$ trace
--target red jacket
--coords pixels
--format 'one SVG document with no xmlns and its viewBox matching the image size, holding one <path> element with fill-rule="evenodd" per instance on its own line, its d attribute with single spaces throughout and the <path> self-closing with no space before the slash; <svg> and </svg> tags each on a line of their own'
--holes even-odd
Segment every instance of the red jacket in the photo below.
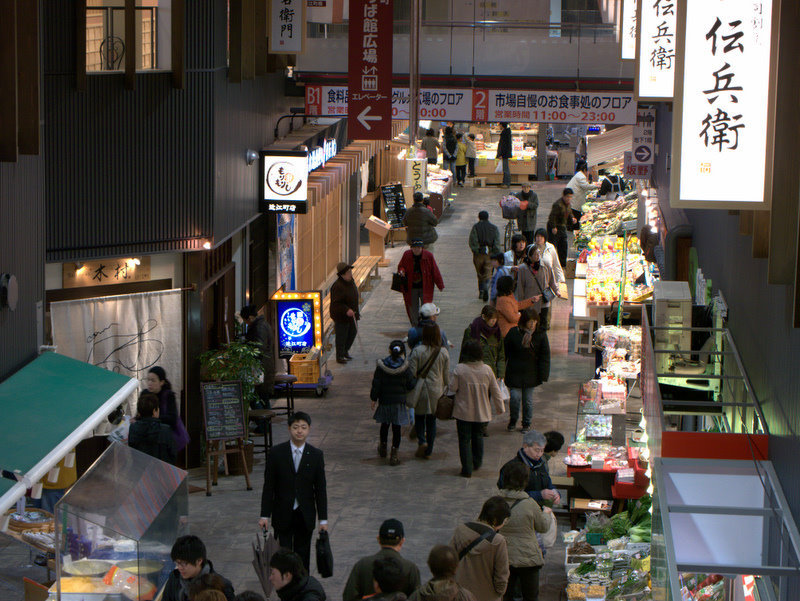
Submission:
<svg viewBox="0 0 800 601">
<path fill-rule="evenodd" d="M 433 302 L 434 286 L 438 287 L 440 291 L 444 289 L 444 285 L 443 280 L 433 255 L 430 251 L 423 250 L 421 257 L 423 304 Z M 403 294 L 407 311 L 409 311 L 411 302 L 412 280 L 412 276 L 414 269 L 414 259 L 412 250 L 408 249 L 403 255 L 398 265 L 398 271 L 403 271 L 407 277 L 407 287 Z"/>
</svg>

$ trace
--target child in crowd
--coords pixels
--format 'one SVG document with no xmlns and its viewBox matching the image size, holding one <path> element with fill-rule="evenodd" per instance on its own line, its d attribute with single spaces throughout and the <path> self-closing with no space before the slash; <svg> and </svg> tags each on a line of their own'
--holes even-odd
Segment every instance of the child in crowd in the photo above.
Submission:
<svg viewBox="0 0 800 601">
<path fill-rule="evenodd" d="M 497 253 L 491 256 L 491 261 L 494 272 L 491 281 L 490 300 L 493 305 L 495 304 L 497 295 L 497 282 L 501 276 L 511 276 L 511 271 L 509 267 L 505 265 L 505 257 L 504 253 Z"/>
<path fill-rule="evenodd" d="M 405 356 L 405 344 L 399 340 L 393 340 L 389 346 L 390 355 L 382 360 L 378 360 L 374 374 L 370 393 L 371 407 L 374 412 L 374 420 L 380 424 L 380 442 L 378 448 L 378 454 L 382 459 L 387 456 L 388 431 L 391 425 L 392 433 L 392 446 L 388 464 L 394 466 L 400 463 L 398 453 L 401 436 L 401 426 L 410 424 L 412 420 L 408 409 L 405 403 L 407 393 L 415 386 L 415 380 Z"/>
</svg>

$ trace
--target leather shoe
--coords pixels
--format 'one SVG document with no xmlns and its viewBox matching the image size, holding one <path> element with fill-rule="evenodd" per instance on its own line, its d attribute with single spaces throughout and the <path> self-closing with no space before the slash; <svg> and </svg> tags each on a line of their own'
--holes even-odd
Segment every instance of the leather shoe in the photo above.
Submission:
<svg viewBox="0 0 800 601">
<path fill-rule="evenodd" d="M 347 361 L 353 360 L 353 357 L 348 354 L 350 353 L 346 353 L 344 356 L 344 359 L 349 360 Z"/>
<path fill-rule="evenodd" d="M 341 364 L 345 364 L 348 362 L 347 359 L 339 357 L 337 357 L 336 360 L 337 363 Z"/>
</svg>

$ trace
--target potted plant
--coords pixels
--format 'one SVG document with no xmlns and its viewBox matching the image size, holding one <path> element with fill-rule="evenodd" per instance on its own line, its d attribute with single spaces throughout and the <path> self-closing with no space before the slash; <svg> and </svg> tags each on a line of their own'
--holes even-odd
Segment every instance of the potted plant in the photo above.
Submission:
<svg viewBox="0 0 800 601">
<path fill-rule="evenodd" d="M 263 376 L 263 371 L 261 359 L 262 353 L 257 343 L 236 340 L 223 345 L 220 349 L 210 350 L 200 355 L 201 369 L 201 374 L 204 381 L 237 381 L 241 382 L 245 433 L 249 432 L 248 427 L 248 416 L 251 403 L 257 401 L 259 397 L 254 389 L 260 382 Z M 248 472 L 252 472 L 253 458 L 253 446 L 252 441 L 245 439 L 245 453 Z M 240 474 L 239 456 L 231 453 L 228 457 L 228 464 L 231 472 Z"/>
</svg>

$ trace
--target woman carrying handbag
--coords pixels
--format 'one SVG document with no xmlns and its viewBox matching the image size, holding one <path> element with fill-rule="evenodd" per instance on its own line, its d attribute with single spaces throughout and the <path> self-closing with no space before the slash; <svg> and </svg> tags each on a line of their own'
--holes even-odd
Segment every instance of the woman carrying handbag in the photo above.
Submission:
<svg viewBox="0 0 800 601">
<path fill-rule="evenodd" d="M 408 357 L 409 369 L 417 379 L 417 383 L 407 398 L 407 407 L 415 409 L 415 426 L 418 442 L 416 457 L 429 459 L 432 452 L 436 434 L 436 418 L 435 414 L 438 400 L 447 387 L 450 361 L 448 352 L 442 345 L 441 333 L 437 324 L 423 326 L 421 343 L 414 348 Z"/>
</svg>

